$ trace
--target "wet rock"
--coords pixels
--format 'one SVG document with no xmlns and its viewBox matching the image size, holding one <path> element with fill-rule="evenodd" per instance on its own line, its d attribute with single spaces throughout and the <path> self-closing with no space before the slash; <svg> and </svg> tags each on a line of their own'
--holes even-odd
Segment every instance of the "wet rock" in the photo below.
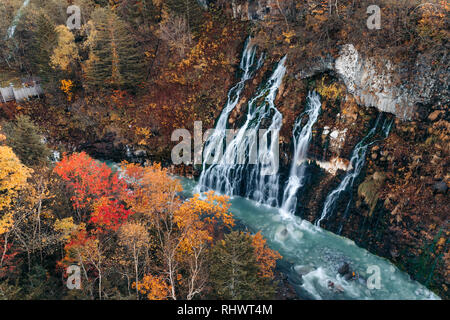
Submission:
<svg viewBox="0 0 450 320">
<path fill-rule="evenodd" d="M 124 145 L 118 144 L 117 146 L 116 139 L 116 133 L 107 133 L 100 139 L 93 141 L 89 141 L 80 145 L 77 151 L 84 151 L 94 158 L 99 159 L 106 159 L 119 162 L 126 157 L 126 149 Z"/>
<path fill-rule="evenodd" d="M 346 262 L 338 269 L 338 273 L 341 275 L 344 275 L 350 272 L 350 267 L 348 263 Z"/>
<path fill-rule="evenodd" d="M 327 285 L 329 289 L 334 291 L 336 293 L 342 293 L 344 292 L 344 288 L 338 284 L 336 284 L 333 282 L 329 280 L 327 284 Z"/>
<path fill-rule="evenodd" d="M 344 279 L 348 281 L 351 280 L 355 279 L 356 275 L 355 272 L 349 272 L 344 275 Z"/>
<path fill-rule="evenodd" d="M 339 293 L 343 293 L 344 292 L 344 288 L 338 284 L 336 284 L 335 287 L 335 292 Z"/>
<path fill-rule="evenodd" d="M 280 227 L 282 228 L 278 229 L 275 236 L 277 240 L 281 241 L 285 241 L 289 235 L 288 229 L 284 227 Z"/>
<path fill-rule="evenodd" d="M 330 140 L 330 147 L 329 145 L 330 150 L 338 154 L 339 154 L 341 149 L 342 149 L 345 142 L 348 129 L 346 128 L 342 130 L 335 129 L 329 134 Z"/>
<path fill-rule="evenodd" d="M 390 254 L 393 258 L 397 258 L 399 255 L 398 251 L 396 249 L 392 249 L 390 250 Z"/>
</svg>

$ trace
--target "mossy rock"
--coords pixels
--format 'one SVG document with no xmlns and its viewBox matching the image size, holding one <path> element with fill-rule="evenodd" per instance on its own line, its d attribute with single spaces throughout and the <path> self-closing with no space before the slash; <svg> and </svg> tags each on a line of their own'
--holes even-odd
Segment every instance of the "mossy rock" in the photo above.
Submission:
<svg viewBox="0 0 450 320">
<path fill-rule="evenodd" d="M 386 175 L 383 173 L 378 171 L 373 174 L 369 176 L 359 185 L 358 190 L 358 196 L 364 200 L 364 202 L 370 207 L 369 216 L 372 215 L 378 201 L 379 197 L 379 193 L 386 179 Z"/>
</svg>

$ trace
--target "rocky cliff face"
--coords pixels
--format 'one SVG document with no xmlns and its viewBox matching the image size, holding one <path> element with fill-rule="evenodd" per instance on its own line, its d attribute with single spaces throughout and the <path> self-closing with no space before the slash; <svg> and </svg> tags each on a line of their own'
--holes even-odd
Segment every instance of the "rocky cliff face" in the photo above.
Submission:
<svg viewBox="0 0 450 320">
<path fill-rule="evenodd" d="M 409 92 L 401 86 L 394 86 L 392 78 L 395 71 L 393 65 L 388 61 L 383 62 L 382 70 L 378 71 L 375 66 L 376 62 L 374 58 L 363 58 L 351 43 L 343 47 L 334 65 L 334 70 L 344 82 L 348 90 L 357 100 L 359 104 L 368 107 L 375 107 L 380 111 L 392 113 L 403 119 L 410 119 L 414 116 L 416 98 L 414 92 Z"/>
<path fill-rule="evenodd" d="M 280 13 L 276 0 L 233 0 L 229 1 L 216 1 L 225 6 L 231 16 L 236 19 L 243 21 L 261 21 L 266 20 L 279 15 Z"/>
<path fill-rule="evenodd" d="M 331 72 L 338 76 L 345 84 L 348 92 L 353 95 L 360 106 L 374 107 L 381 111 L 391 113 L 404 120 L 417 119 L 426 116 L 426 107 L 435 104 L 441 104 L 449 101 L 449 69 L 435 66 L 448 66 L 448 54 L 446 53 L 438 58 L 419 53 L 413 64 L 392 63 L 388 58 L 381 56 L 367 56 L 358 51 L 353 43 L 349 43 L 342 46 L 336 56 L 321 52 L 300 69 L 296 70 L 298 78 L 305 79 L 324 72 Z M 232 0 L 224 2 L 232 18 L 239 20 L 250 21 L 256 24 L 269 21 L 285 24 L 283 18 L 296 16 L 294 8 L 274 0 Z M 300 14 L 296 19 L 302 19 Z"/>
<path fill-rule="evenodd" d="M 417 59 L 413 70 L 405 70 L 400 67 L 381 57 L 363 57 L 351 43 L 342 47 L 338 56 L 335 60 L 330 55 L 326 58 L 319 57 L 311 62 L 307 68 L 298 71 L 297 78 L 306 79 L 325 72 L 332 72 L 344 83 L 348 92 L 355 98 L 359 105 L 367 107 L 374 107 L 383 112 L 391 113 L 403 120 L 409 120 L 421 118 L 426 112 L 424 107 L 435 104 L 442 105 L 449 100 L 449 90 L 448 83 L 450 73 L 445 69 L 432 70 L 433 61 L 421 54 Z M 398 80 L 403 72 L 408 77 Z M 443 56 L 443 61 L 447 58 Z"/>
<path fill-rule="evenodd" d="M 439 103 L 448 99 L 449 94 L 447 85 L 449 73 L 441 70 L 434 72 L 431 67 L 433 62 L 421 55 L 416 59 L 415 69 L 410 72 L 392 64 L 389 60 L 373 57 L 363 57 L 351 43 L 341 49 L 339 57 L 335 61 L 334 70 L 344 82 L 348 90 L 357 100 L 359 104 L 368 107 L 375 107 L 381 111 L 391 113 L 402 119 L 412 119 L 418 117 L 418 106 L 430 105 L 435 102 Z M 410 75 L 398 83 L 394 82 L 402 71 Z"/>
</svg>

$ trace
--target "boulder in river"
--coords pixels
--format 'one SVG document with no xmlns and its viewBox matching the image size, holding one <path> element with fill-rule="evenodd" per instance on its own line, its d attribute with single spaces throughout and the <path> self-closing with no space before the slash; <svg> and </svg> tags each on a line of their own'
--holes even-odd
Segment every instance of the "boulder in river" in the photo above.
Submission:
<svg viewBox="0 0 450 320">
<path fill-rule="evenodd" d="M 344 288 L 338 284 L 336 284 L 333 282 L 329 280 L 327 285 L 330 290 L 332 290 L 337 293 L 342 293 L 344 292 Z"/>
<path fill-rule="evenodd" d="M 338 273 L 341 275 L 344 275 L 350 272 L 350 267 L 348 263 L 346 262 L 338 269 Z"/>
<path fill-rule="evenodd" d="M 275 238 L 280 241 L 285 241 L 287 238 L 289 234 L 288 229 L 283 226 L 278 229 L 276 233 Z"/>
</svg>

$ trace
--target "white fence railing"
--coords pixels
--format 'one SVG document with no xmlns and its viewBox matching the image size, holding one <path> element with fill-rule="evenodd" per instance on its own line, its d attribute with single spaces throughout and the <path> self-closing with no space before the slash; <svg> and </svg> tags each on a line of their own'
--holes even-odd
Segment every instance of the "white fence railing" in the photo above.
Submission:
<svg viewBox="0 0 450 320">
<path fill-rule="evenodd" d="M 21 88 L 16 89 L 12 85 L 8 87 L 0 88 L 0 102 L 5 103 L 11 101 L 15 101 L 14 100 L 18 102 L 26 100 L 32 97 L 41 96 L 44 92 L 40 84 L 34 82 L 34 86 L 24 86 Z"/>
</svg>

